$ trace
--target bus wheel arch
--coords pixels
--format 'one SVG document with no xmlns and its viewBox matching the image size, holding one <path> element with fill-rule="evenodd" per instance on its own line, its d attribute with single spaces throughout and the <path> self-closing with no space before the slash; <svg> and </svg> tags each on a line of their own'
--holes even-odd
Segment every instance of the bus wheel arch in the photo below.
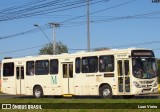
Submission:
<svg viewBox="0 0 160 112">
<path fill-rule="evenodd" d="M 35 98 L 39 98 L 43 97 L 43 90 L 41 86 L 39 85 L 35 85 L 33 88 L 33 94 Z"/>
<path fill-rule="evenodd" d="M 102 98 L 108 98 L 108 99 L 113 97 L 112 89 L 110 85 L 108 83 L 104 83 L 100 85 L 99 88 L 99 96 Z"/>
</svg>

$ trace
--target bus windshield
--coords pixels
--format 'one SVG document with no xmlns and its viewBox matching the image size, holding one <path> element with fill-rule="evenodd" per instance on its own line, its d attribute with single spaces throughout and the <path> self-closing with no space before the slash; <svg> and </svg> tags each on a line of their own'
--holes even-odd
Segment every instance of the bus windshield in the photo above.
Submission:
<svg viewBox="0 0 160 112">
<path fill-rule="evenodd" d="M 148 79 L 155 78 L 157 74 L 156 71 L 156 65 L 155 58 L 149 58 L 151 57 L 145 58 L 137 57 L 139 58 L 135 58 L 131 59 L 133 60 L 133 73 L 134 77 L 142 79 Z"/>
</svg>

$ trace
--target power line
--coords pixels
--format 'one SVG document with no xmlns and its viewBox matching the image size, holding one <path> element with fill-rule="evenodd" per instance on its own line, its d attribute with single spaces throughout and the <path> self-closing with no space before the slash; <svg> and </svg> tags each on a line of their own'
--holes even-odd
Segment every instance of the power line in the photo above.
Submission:
<svg viewBox="0 0 160 112">
<path fill-rule="evenodd" d="M 26 3 L 21 5 L 8 8 L 1 10 L 0 10 L 2 13 L 3 14 L 10 14 L 12 11 L 12 13 L 16 12 L 20 12 L 35 10 L 42 7 L 46 7 L 46 5 L 50 4 L 51 5 L 55 5 L 53 4 L 58 5 L 56 4 L 62 2 L 62 0 L 60 2 L 60 0 L 57 2 L 56 0 L 51 2 L 43 3 L 40 2 L 44 2 L 47 0 L 40 0 L 38 1 L 34 2 L 36 3 L 32 2 Z M 67 0 L 63 0 L 65 1 Z"/>
<path fill-rule="evenodd" d="M 38 31 L 38 29 L 32 29 L 32 30 L 24 31 L 25 32 L 17 33 L 17 34 L 9 35 L 10 36 L 0 37 L 0 41 L 2 39 L 12 38 L 12 37 L 20 36 L 20 35 L 29 34 L 29 33 L 33 33 Z M 50 27 L 48 26 L 48 24 L 46 24 L 44 25 L 46 27 L 46 29 L 49 29 Z M 94 4 L 99 2 L 95 2 L 91 4 Z M 101 0 L 101 2 L 104 0 Z M 60 23 L 63 23 L 63 22 L 60 22 Z M 41 27 L 42 29 L 43 27 Z M 84 0 L 85 1 L 85 0 Z M 100 2 L 100 1 L 99 1 Z M 86 16 L 86 15 L 85 15 Z M 68 20 L 67 20 L 68 21 Z"/>
<path fill-rule="evenodd" d="M 40 3 L 45 1 L 47 0 L 35 0 L 37 1 L 32 1 L 19 5 L 8 8 L 0 10 L 0 13 L 3 14 L 4 14 L 11 11 L 18 9 L 27 7 L 34 4 Z"/>
<path fill-rule="evenodd" d="M 41 45 L 32 47 L 26 48 L 15 50 L 5 52 L 1 52 L 0 54 L 5 54 L 12 53 L 19 52 L 27 50 L 29 50 L 41 47 L 45 46 L 47 44 L 45 44 Z"/>
<path fill-rule="evenodd" d="M 160 17 L 151 17 L 149 16 L 153 15 L 151 16 L 158 15 L 160 14 L 160 11 L 155 11 L 153 12 L 145 13 L 141 14 L 133 15 L 130 16 L 130 15 L 118 17 L 116 17 L 110 18 L 112 17 L 108 18 L 104 18 L 104 17 L 103 15 L 103 19 L 100 19 L 94 20 L 92 18 L 91 22 L 94 23 L 101 23 L 115 21 L 123 20 L 132 19 L 160 19 Z M 71 23 L 75 25 L 70 25 L 68 26 L 70 27 L 75 26 L 82 25 L 86 23 L 85 21 L 80 21 L 82 22 L 76 22 L 72 23 L 74 22 L 69 22 L 69 24 L 71 24 Z"/>
<path fill-rule="evenodd" d="M 146 16 L 156 14 L 159 12 L 157 11 L 155 12 L 154 12 L 142 14 L 131 16 L 122 17 L 116 18 L 111 19 L 113 20 L 116 19 L 114 20 L 119 19 L 123 19 L 137 17 L 145 16 L 148 15 Z M 139 45 L 143 45 L 150 44 L 159 43 L 160 41 L 152 41 L 154 42 L 150 42 L 138 43 L 134 44 L 120 45 L 118 47 L 123 47 L 132 46 L 133 46 L 137 45 L 135 46 Z M 28 31 L 20 33 L 5 37 L 6 38 L 0 38 L 1 39 L 9 38 L 15 36 L 17 36 L 29 33 L 35 32 L 37 30 L 31 30 L 29 31 Z M 130 2 L 122 3 L 121 5 L 117 5 L 117 6 L 121 6 L 123 4 L 130 3 L 131 1 Z M 71 49 L 74 50 L 82 50 L 80 49 Z M 110 46 L 112 47 L 116 47 L 117 46 Z M 19 51 L 25 50 L 23 49 Z M 95 13 L 94 11 L 93 15 Z M 134 1 L 136 0 L 131 0 Z M 98 12 L 100 11 L 95 11 Z M 12 50 L 11 52 L 13 52 Z"/>
<path fill-rule="evenodd" d="M 115 5 L 114 5 L 110 7 L 105 8 L 91 13 L 89 14 L 91 15 L 95 14 L 108 10 L 119 7 L 120 6 L 121 6 L 137 1 L 135 0 L 132 0 L 125 2 Z M 85 15 L 77 16 L 77 17 L 66 20 L 65 20 L 59 23 L 62 23 L 70 21 L 81 18 L 86 16 L 86 13 Z"/>
<path fill-rule="evenodd" d="M 40 29 L 36 28 L 34 29 L 33 29 L 19 33 L 14 34 L 2 37 L 0 37 L 0 40 L 4 39 L 11 38 L 23 35 L 32 33 L 37 32 L 39 32 L 39 30 Z M 51 28 L 47 25 L 45 25 L 40 28 L 44 30 L 46 29 L 48 29 Z"/>
<path fill-rule="evenodd" d="M 154 17 L 147 17 L 150 15 L 156 15 L 160 14 L 160 10 L 159 13 L 157 11 L 156 13 L 154 12 L 147 13 L 135 15 L 129 16 L 131 15 L 127 16 L 117 17 L 106 19 L 93 21 L 91 22 L 96 23 L 105 22 L 116 21 L 128 19 L 160 19 L 160 18 Z"/>
<path fill-rule="evenodd" d="M 144 18 L 142 17 L 146 18 L 150 18 L 152 17 L 148 17 L 146 16 L 151 16 L 156 15 L 160 13 L 160 11 L 154 11 L 156 12 L 146 13 L 138 15 L 129 16 L 119 17 L 108 19 L 110 20 L 114 20 L 112 21 L 117 20 L 127 19 L 134 18 Z M 152 44 L 159 43 L 160 41 L 152 41 L 154 42 L 150 42 L 138 43 L 132 44 L 122 45 L 118 45 L 121 47 L 125 47 L 133 45 L 137 45 L 142 44 L 140 45 Z M 36 30 L 30 30 L 28 31 L 16 34 L 9 36 L 5 37 L 7 38 L 11 38 L 13 35 L 13 37 L 26 34 L 36 32 Z M 69 49 L 72 50 L 86 50 L 84 49 Z M 77 17 L 79 18 L 76 17 L 76 19 L 77 19 L 81 18 L 82 16 Z M 97 11 L 92 14 L 98 13 L 100 12 L 98 11 Z M 47 26 L 46 24 L 46 28 L 50 28 Z M 122 5 L 117 5 L 117 7 L 120 6 Z M 87 15 L 83 15 L 83 18 L 85 16 Z M 23 50 L 17 50 L 19 51 L 17 52 L 21 51 Z M 137 1 L 135 0 L 130 0 L 133 1 Z M 73 21 L 75 18 L 72 18 Z M 1 39 L 6 39 L 4 38 L 0 38 Z M 157 50 L 160 49 L 160 48 L 157 48 Z M 109 8 L 105 10 L 111 9 Z M 64 22 L 66 21 L 62 21 L 62 23 Z M 11 52 L 15 52 L 17 51 L 13 51 Z M 71 20 L 72 19 L 68 20 L 71 21 Z M 28 49 L 30 49 L 29 47 Z M 24 50 L 26 49 L 22 49 Z M 156 50 L 155 48 L 154 50 Z M 5 53 L 7 53 L 6 51 Z M 100 11 L 101 13 L 101 10 Z"/>
<path fill-rule="evenodd" d="M 127 47 L 140 46 L 144 45 L 155 44 L 160 43 L 159 39 L 158 41 L 154 41 L 146 42 L 139 43 L 127 44 L 123 45 L 111 46 L 107 46 L 110 48 L 118 48 Z"/>
<path fill-rule="evenodd" d="M 53 2 L 49 2 L 47 3 L 34 6 L 24 9 L 10 12 L 4 14 L 0 16 L 0 21 L 4 21 L 16 19 L 30 17 L 40 15 L 42 15 L 55 12 L 65 11 L 67 10 L 81 7 L 86 6 L 85 2 L 87 1 L 83 0 L 79 0 L 70 2 L 60 3 L 59 5 L 59 2 L 64 2 L 64 0 L 60 0 L 62 1 Z M 98 0 L 100 1 L 93 0 L 89 0 L 92 2 L 90 3 L 91 5 L 96 4 L 102 2 L 104 2 L 104 0 Z M 45 9 L 46 8 L 48 9 Z"/>
<path fill-rule="evenodd" d="M 120 4 L 115 5 L 101 10 L 96 11 L 92 13 L 89 14 L 91 15 L 104 11 L 114 8 L 124 5 L 128 4 L 137 0 L 129 0 L 131 1 L 124 2 Z M 36 32 L 38 30 L 36 29 L 32 29 L 34 30 L 29 30 L 24 32 L 11 35 L 3 37 L 0 37 L 0 39 L 12 38 L 13 37 L 22 35 L 27 34 L 32 32 Z M 66 22 L 81 18 L 86 16 L 86 14 L 81 16 L 80 16 L 69 19 L 59 22 L 61 24 L 65 23 Z M 47 25 L 48 27 L 47 23 L 45 26 Z M 48 29 L 50 27 L 46 28 Z M 42 28 L 42 27 L 41 26 L 41 28 Z"/>
<path fill-rule="evenodd" d="M 156 44 L 160 43 L 160 40 L 156 40 L 158 41 L 145 42 L 137 43 L 128 44 L 113 46 L 107 46 L 107 48 L 114 48 L 112 49 L 118 48 L 131 47 L 136 46 L 140 46 L 152 44 Z M 24 51 L 25 50 L 29 50 L 41 47 L 45 46 L 47 44 L 42 44 L 44 45 L 40 45 L 32 47 L 20 49 L 11 51 L 3 52 L 0 53 L 1 54 L 11 53 Z M 70 48 L 68 49 L 73 51 L 80 50 L 86 50 L 88 49 L 78 48 L 74 48 L 76 49 Z M 156 50 L 160 49 L 160 48 L 156 48 L 152 50 Z M 93 51 L 95 48 L 92 48 Z"/>
</svg>

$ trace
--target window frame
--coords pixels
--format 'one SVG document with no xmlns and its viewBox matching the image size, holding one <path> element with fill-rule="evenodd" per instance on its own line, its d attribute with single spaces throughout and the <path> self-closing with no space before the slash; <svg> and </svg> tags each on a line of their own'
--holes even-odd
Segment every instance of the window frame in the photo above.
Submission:
<svg viewBox="0 0 160 112">
<path fill-rule="evenodd" d="M 99 58 L 98 62 L 99 64 L 99 71 L 100 73 L 105 72 L 114 72 L 115 70 L 115 59 L 114 55 L 100 55 Z M 108 63 L 111 64 L 112 64 L 112 69 L 114 70 L 110 71 L 105 70 L 105 71 L 100 69 L 101 64 L 100 63 L 100 59 L 101 61 L 102 57 L 108 57 L 106 58 L 111 57 L 109 58 L 113 57 L 113 60 L 110 61 L 113 63 Z M 106 62 L 105 64 L 107 64 Z M 112 62 L 112 61 L 113 61 L 114 62 Z M 106 67 L 106 66 L 105 65 L 105 67 Z"/>
<path fill-rule="evenodd" d="M 35 61 L 27 61 L 26 64 L 26 76 L 33 76 L 34 75 L 35 75 Z M 30 74 L 30 69 L 31 71 L 32 66 L 34 66 L 34 74 L 33 75 Z M 28 68 L 28 64 L 29 62 L 33 62 L 31 66 Z"/>
<path fill-rule="evenodd" d="M 81 58 L 80 57 L 76 57 L 75 60 L 75 73 L 76 73 L 78 73 L 76 74 L 81 73 L 81 67 L 82 69 L 81 64 Z M 77 66 L 77 59 L 79 61 L 78 65 L 79 63 L 78 67 L 79 65 L 79 70 L 76 69 L 78 69 Z M 78 71 L 79 72 L 77 72 L 77 71 Z"/>
<path fill-rule="evenodd" d="M 59 72 L 59 60 L 57 59 L 51 59 L 49 62 L 49 71 L 50 75 L 57 75 Z M 50 68 L 54 66 L 53 65 L 51 66 L 52 61 L 57 61 L 56 68 L 56 72 L 50 70 L 54 69 L 53 67 L 52 69 Z"/>
<path fill-rule="evenodd" d="M 35 61 L 35 75 L 39 76 L 39 75 L 48 75 L 49 74 L 49 60 L 46 59 L 45 60 L 37 60 Z M 48 62 L 48 70 L 47 71 L 45 71 L 45 69 L 39 69 L 39 70 L 41 70 L 41 72 L 37 73 L 37 71 L 38 69 L 37 69 L 37 64 L 38 62 L 42 62 L 45 61 L 45 62 Z M 42 68 L 42 66 L 40 66 Z M 45 66 L 45 67 L 47 67 Z M 40 73 L 42 73 L 40 74 Z M 40 65 L 41 65 L 41 64 Z M 43 72 L 44 72 L 44 73 Z M 45 73 L 46 72 L 46 73 Z"/>
<path fill-rule="evenodd" d="M 89 56 L 85 57 L 82 57 L 82 73 L 97 73 L 98 71 L 98 56 Z M 96 67 L 95 64 L 91 63 L 91 59 L 93 59 L 96 58 L 96 64 L 97 62 Z M 94 65 L 96 68 L 91 68 L 93 67 L 90 67 Z M 85 61 L 85 66 L 84 64 L 84 60 L 87 61 L 87 64 Z M 91 71 L 94 70 L 95 69 L 95 71 Z M 85 68 L 84 69 L 84 67 L 85 67 Z M 88 69 L 88 70 L 87 71 L 87 69 Z"/>
<path fill-rule="evenodd" d="M 7 62 L 7 63 L 3 63 L 3 71 L 2 72 L 3 72 L 3 77 L 11 77 L 14 76 L 14 67 L 15 67 L 14 62 Z M 8 74 L 7 73 L 5 75 L 4 70 L 6 73 L 7 71 L 5 71 L 5 70 L 8 70 L 6 68 L 8 68 L 8 66 L 12 66 L 10 71 L 7 72 L 11 72 L 11 75 L 9 75 L 10 73 L 8 73 Z M 5 64 L 12 64 L 12 65 L 5 66 Z M 5 69 L 4 68 L 5 67 Z M 7 75 L 6 75 L 7 74 Z"/>
</svg>

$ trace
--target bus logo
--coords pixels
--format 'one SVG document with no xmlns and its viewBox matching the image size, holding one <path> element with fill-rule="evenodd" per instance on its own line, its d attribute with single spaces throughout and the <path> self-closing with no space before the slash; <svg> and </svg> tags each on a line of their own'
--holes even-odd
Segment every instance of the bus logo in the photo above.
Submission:
<svg viewBox="0 0 160 112">
<path fill-rule="evenodd" d="M 51 83 L 53 84 L 57 84 L 57 77 L 55 76 L 51 76 Z"/>
<path fill-rule="evenodd" d="M 11 109 L 11 104 L 2 104 L 2 109 Z"/>
</svg>

